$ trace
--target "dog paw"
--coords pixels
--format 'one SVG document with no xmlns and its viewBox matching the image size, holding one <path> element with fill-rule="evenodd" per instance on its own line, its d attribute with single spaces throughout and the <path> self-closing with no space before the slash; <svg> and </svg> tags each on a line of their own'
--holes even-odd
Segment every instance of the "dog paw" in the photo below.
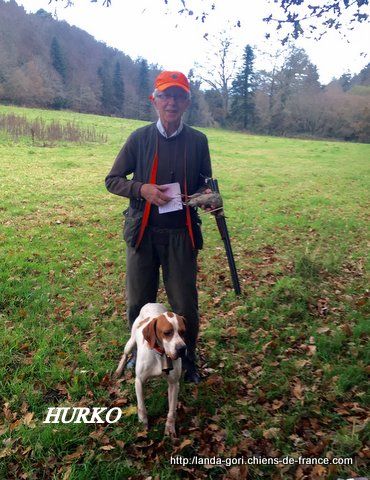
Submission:
<svg viewBox="0 0 370 480">
<path fill-rule="evenodd" d="M 141 422 L 142 423 L 144 428 L 147 429 L 148 429 L 148 420 L 147 416 L 139 412 L 138 411 L 138 416 L 139 422 Z"/>
<path fill-rule="evenodd" d="M 171 439 L 177 438 L 175 427 L 176 426 L 172 423 L 166 423 L 164 435 L 166 436 L 170 436 Z"/>
</svg>

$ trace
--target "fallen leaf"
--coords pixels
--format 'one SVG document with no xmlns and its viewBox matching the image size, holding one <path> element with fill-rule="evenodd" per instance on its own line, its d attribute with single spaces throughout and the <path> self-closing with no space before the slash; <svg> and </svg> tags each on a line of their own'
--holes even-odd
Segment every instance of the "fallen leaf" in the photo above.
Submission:
<svg viewBox="0 0 370 480">
<path fill-rule="evenodd" d="M 276 342 L 274 340 L 270 340 L 272 341 L 267 342 L 262 348 L 263 353 L 266 353 L 267 349 L 271 348 L 275 348 L 276 346 Z"/>
<path fill-rule="evenodd" d="M 20 419 L 14 422 L 9 426 L 9 430 L 12 431 L 16 429 L 22 422 L 22 420 Z"/>
<path fill-rule="evenodd" d="M 283 406 L 284 404 L 285 403 L 281 400 L 274 400 L 273 403 L 272 408 L 273 410 L 277 410 Z"/>
<path fill-rule="evenodd" d="M 3 410 L 4 416 L 6 420 L 10 420 L 12 419 L 12 415 L 11 411 L 9 407 L 9 403 L 7 401 L 4 405 Z"/>
<path fill-rule="evenodd" d="M 103 435 L 104 431 L 103 429 L 99 429 L 101 430 L 97 430 L 90 433 L 89 436 L 90 437 L 94 439 L 101 439 L 99 438 Z"/>
<path fill-rule="evenodd" d="M 318 299 L 317 302 L 317 309 L 320 316 L 325 316 L 328 314 L 329 310 L 328 303 L 328 299 L 324 298 L 322 299 Z"/>
<path fill-rule="evenodd" d="M 237 337 L 238 335 L 238 331 L 236 327 L 229 327 L 226 331 L 227 335 L 230 337 Z"/>
<path fill-rule="evenodd" d="M 317 333 L 326 333 L 331 330 L 330 329 L 329 327 L 328 327 L 321 327 L 317 329 Z"/>
<path fill-rule="evenodd" d="M 342 324 L 344 325 L 340 325 L 342 326 L 340 327 L 343 332 L 347 336 L 352 336 L 353 334 L 353 332 L 351 328 L 348 324 Z"/>
<path fill-rule="evenodd" d="M 301 380 L 296 380 L 292 390 L 293 392 L 293 394 L 297 399 L 302 400 L 303 398 L 303 387 L 300 381 Z"/>
<path fill-rule="evenodd" d="M 109 386 L 111 382 L 111 377 L 109 373 L 107 373 L 107 375 L 106 373 L 100 382 L 100 385 L 103 386 Z"/>
<path fill-rule="evenodd" d="M 304 474 L 303 470 L 301 466 L 298 466 L 298 467 L 295 473 L 295 480 L 302 480 L 304 478 Z"/>
<path fill-rule="evenodd" d="M 297 368 L 301 368 L 310 363 L 310 360 L 302 360 L 304 359 L 295 361 L 295 365 Z"/>
<path fill-rule="evenodd" d="M 83 447 L 81 446 L 79 447 L 78 447 L 76 451 L 73 453 L 65 456 L 64 459 L 65 461 L 69 462 L 76 459 L 80 458 L 83 454 Z"/>
<path fill-rule="evenodd" d="M 277 436 L 281 429 L 273 427 L 263 431 L 263 437 L 267 439 L 271 439 Z"/>
<path fill-rule="evenodd" d="M 105 444 L 103 445 L 108 445 L 110 443 L 110 439 L 107 435 L 103 435 L 100 439 L 100 443 Z"/>
<path fill-rule="evenodd" d="M 63 476 L 62 480 L 69 480 L 72 470 L 72 466 L 69 466 L 65 472 Z"/>
<path fill-rule="evenodd" d="M 137 413 L 137 406 L 134 406 L 134 405 L 122 410 L 123 415 L 127 417 L 133 415 Z"/>
<path fill-rule="evenodd" d="M 188 446 L 192 444 L 192 440 L 190 439 L 185 439 L 179 446 L 176 450 L 179 451 L 183 450 L 186 446 Z"/>
<path fill-rule="evenodd" d="M 24 456 L 32 450 L 32 447 L 30 446 L 28 447 L 24 450 L 22 451 L 22 455 Z"/>
<path fill-rule="evenodd" d="M 212 375 L 206 380 L 206 384 L 209 386 L 217 385 L 219 384 L 223 384 L 223 378 L 219 375 Z"/>
<path fill-rule="evenodd" d="M 311 478 L 314 480 L 322 478 L 327 478 L 326 473 L 327 475 L 327 469 L 321 465 L 315 465 L 311 473 Z"/>
<path fill-rule="evenodd" d="M 3 458 L 4 458 L 11 455 L 12 453 L 12 451 L 10 447 L 7 447 L 1 450 L 0 451 L 0 459 Z"/>
<path fill-rule="evenodd" d="M 118 407 L 122 406 L 126 404 L 128 400 L 125 398 L 119 398 L 112 402 L 111 407 Z"/>
<path fill-rule="evenodd" d="M 314 345 L 308 345 L 307 347 L 308 355 L 312 356 L 316 354 L 317 347 Z"/>
<path fill-rule="evenodd" d="M 114 446 L 110 445 L 105 445 L 101 447 L 100 446 L 100 450 L 107 451 L 109 451 L 115 448 Z"/>
<path fill-rule="evenodd" d="M 28 426 L 31 426 L 31 423 L 35 423 L 33 422 L 32 422 L 34 415 L 34 413 L 32 412 L 27 412 L 23 418 L 23 423 Z"/>
<path fill-rule="evenodd" d="M 228 474 L 226 478 L 232 480 L 246 480 L 248 477 L 248 466 L 246 465 L 242 465 L 240 466 L 235 466 L 230 468 L 228 472 Z"/>
</svg>

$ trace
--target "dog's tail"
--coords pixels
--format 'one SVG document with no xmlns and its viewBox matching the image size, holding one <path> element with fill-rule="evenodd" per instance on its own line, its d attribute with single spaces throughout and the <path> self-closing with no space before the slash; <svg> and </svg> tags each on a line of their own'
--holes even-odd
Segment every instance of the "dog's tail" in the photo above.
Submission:
<svg viewBox="0 0 370 480">
<path fill-rule="evenodd" d="M 136 340 L 133 334 L 127 343 L 124 349 L 124 352 L 121 358 L 117 368 L 115 372 L 114 373 L 114 378 L 119 378 L 122 374 L 125 367 L 127 363 L 129 354 L 131 353 L 136 344 Z"/>
</svg>

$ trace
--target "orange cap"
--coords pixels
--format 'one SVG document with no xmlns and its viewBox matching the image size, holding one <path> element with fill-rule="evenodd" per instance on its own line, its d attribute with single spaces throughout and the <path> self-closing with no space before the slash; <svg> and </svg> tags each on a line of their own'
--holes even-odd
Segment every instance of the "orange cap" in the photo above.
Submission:
<svg viewBox="0 0 370 480">
<path fill-rule="evenodd" d="M 166 90 L 167 88 L 174 87 L 178 87 L 184 89 L 188 94 L 190 91 L 190 87 L 189 82 L 187 78 L 183 73 L 176 71 L 165 71 L 160 73 L 155 80 L 155 89 L 162 91 Z"/>
</svg>

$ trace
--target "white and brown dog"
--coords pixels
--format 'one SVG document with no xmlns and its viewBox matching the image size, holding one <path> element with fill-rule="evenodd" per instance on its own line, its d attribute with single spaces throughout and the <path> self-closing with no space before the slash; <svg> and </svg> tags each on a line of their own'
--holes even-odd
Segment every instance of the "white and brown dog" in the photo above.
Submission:
<svg viewBox="0 0 370 480">
<path fill-rule="evenodd" d="M 184 355 L 187 347 L 184 340 L 185 328 L 184 318 L 172 312 L 168 312 L 163 305 L 156 303 L 147 303 L 141 310 L 132 327 L 131 336 L 125 347 L 124 352 L 115 373 L 116 378 L 121 375 L 128 360 L 128 356 L 136 345 L 137 349 L 135 386 L 138 406 L 138 418 L 147 427 L 148 423 L 143 394 L 143 385 L 147 379 L 164 374 L 168 381 L 168 395 L 169 409 L 165 429 L 165 435 L 176 436 L 175 427 L 175 422 L 179 388 L 179 381 L 182 369 L 182 361 L 180 357 Z"/>
</svg>

